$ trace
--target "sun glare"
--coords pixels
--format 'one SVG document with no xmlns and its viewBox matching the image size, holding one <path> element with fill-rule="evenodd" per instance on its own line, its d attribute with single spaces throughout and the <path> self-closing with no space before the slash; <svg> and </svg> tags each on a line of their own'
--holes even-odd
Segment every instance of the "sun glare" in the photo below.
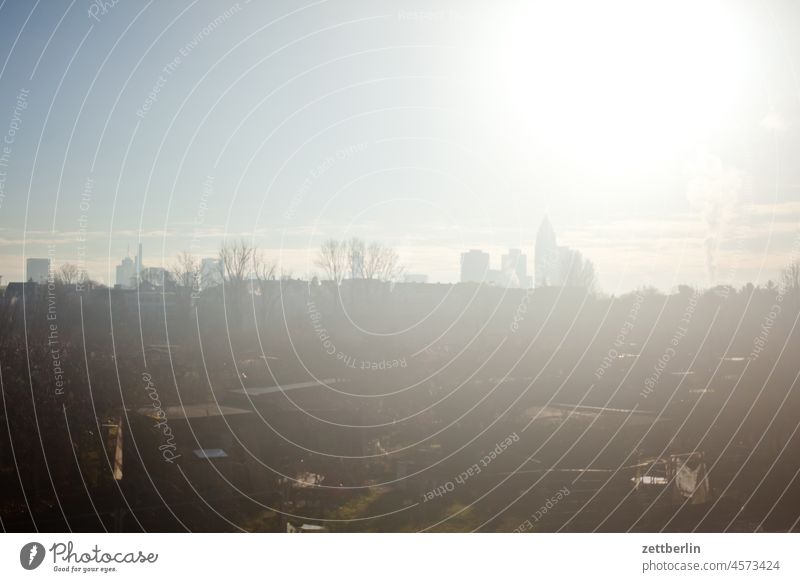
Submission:
<svg viewBox="0 0 800 582">
<path fill-rule="evenodd" d="M 656 160 L 675 148 L 703 141 L 709 134 L 732 124 L 742 104 L 751 56 L 745 31 L 736 14 L 722 2 L 709 0 L 658 2 L 615 0 L 608 2 L 570 0 L 552 3 L 537 3 L 510 13 L 496 26 L 496 34 L 477 49 L 473 81 L 483 87 L 475 92 L 505 115 L 505 123 L 518 127 L 523 140 L 546 140 L 552 146 L 587 163 L 622 166 Z"/>
</svg>

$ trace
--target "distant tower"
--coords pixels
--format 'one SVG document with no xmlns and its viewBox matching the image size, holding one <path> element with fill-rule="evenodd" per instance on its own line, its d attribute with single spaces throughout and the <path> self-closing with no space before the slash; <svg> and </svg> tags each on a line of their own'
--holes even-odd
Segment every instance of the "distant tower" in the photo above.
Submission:
<svg viewBox="0 0 800 582">
<path fill-rule="evenodd" d="M 50 258 L 28 258 L 26 264 L 26 281 L 30 281 L 41 284 L 46 284 L 50 277 Z"/>
<path fill-rule="evenodd" d="M 488 254 L 480 250 L 473 249 L 468 252 L 461 254 L 461 282 L 484 282 L 488 275 L 489 269 L 490 258 Z"/>
<path fill-rule="evenodd" d="M 136 261 L 135 268 L 136 274 L 135 272 L 137 282 L 141 282 L 141 274 L 143 269 L 142 252 L 142 243 L 140 242 L 138 246 L 138 253 L 136 257 Z"/>
<path fill-rule="evenodd" d="M 124 288 L 128 288 L 131 287 L 135 272 L 134 261 L 127 255 L 116 268 L 116 284 Z"/>
<path fill-rule="evenodd" d="M 535 253 L 534 277 L 535 287 L 539 287 L 557 284 L 560 277 L 559 273 L 560 257 L 555 232 L 546 215 L 539 228 L 536 240 Z"/>
<path fill-rule="evenodd" d="M 508 254 L 502 255 L 501 262 L 501 272 L 505 281 L 505 285 L 511 287 L 519 287 L 526 288 L 530 287 L 527 274 L 527 256 L 519 249 L 510 249 Z"/>
<path fill-rule="evenodd" d="M 217 258 L 204 258 L 201 260 L 200 277 L 200 286 L 202 290 L 212 287 L 220 285 L 223 283 L 223 271 L 221 261 Z"/>
</svg>

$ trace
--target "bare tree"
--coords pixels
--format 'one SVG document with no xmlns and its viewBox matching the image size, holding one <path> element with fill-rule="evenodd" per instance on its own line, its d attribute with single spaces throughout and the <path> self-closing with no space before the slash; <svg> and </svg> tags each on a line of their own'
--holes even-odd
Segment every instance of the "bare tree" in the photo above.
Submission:
<svg viewBox="0 0 800 582">
<path fill-rule="evenodd" d="M 78 266 L 71 263 L 64 263 L 59 269 L 56 275 L 56 281 L 65 285 L 71 285 L 79 283 L 82 274 Z"/>
<path fill-rule="evenodd" d="M 261 252 L 254 248 L 252 255 L 252 274 L 255 282 L 257 282 L 262 293 L 265 289 L 266 283 L 276 279 L 277 269 L 277 265 L 273 262 L 267 260 Z"/>
<path fill-rule="evenodd" d="M 785 293 L 794 294 L 800 292 L 800 261 L 794 261 L 787 266 L 781 273 L 781 285 Z"/>
<path fill-rule="evenodd" d="M 79 271 L 77 278 L 75 282 L 76 287 L 80 289 L 90 288 L 99 285 L 98 283 L 90 278 L 87 270 L 84 269 Z"/>
<path fill-rule="evenodd" d="M 354 237 L 345 241 L 329 239 L 322 244 L 314 262 L 316 266 L 323 270 L 328 279 L 339 282 L 349 275 L 353 279 L 360 279 L 388 281 L 395 280 L 400 277 L 404 269 L 400 263 L 398 254 L 393 248 L 378 242 L 365 243 L 362 239 Z"/>
<path fill-rule="evenodd" d="M 178 286 L 186 291 L 190 291 L 199 286 L 200 272 L 200 267 L 199 262 L 196 257 L 187 251 L 183 251 L 177 255 L 176 261 L 171 268 L 171 273 Z"/>
<path fill-rule="evenodd" d="M 791 297 L 796 309 L 800 306 L 800 261 L 793 261 L 781 272 L 781 286 L 782 292 Z"/>
<path fill-rule="evenodd" d="M 239 329 L 244 321 L 244 303 L 250 277 L 253 267 L 254 257 L 257 253 L 257 248 L 243 239 L 238 242 L 223 243 L 219 251 L 219 263 L 223 284 L 223 288 L 226 292 L 225 310 L 230 323 L 234 328 Z"/>
<path fill-rule="evenodd" d="M 363 268 L 363 277 L 367 279 L 376 279 L 384 281 L 390 281 L 398 279 L 402 274 L 404 267 L 400 264 L 399 257 L 395 249 L 378 242 L 372 242 L 367 247 L 364 255 Z"/>
<path fill-rule="evenodd" d="M 346 243 L 331 238 L 323 242 L 314 261 L 315 265 L 324 271 L 327 278 L 336 282 L 341 282 L 345 275 L 348 263 L 348 251 Z"/>
<path fill-rule="evenodd" d="M 140 285 L 155 287 L 167 287 L 174 281 L 171 273 L 165 269 L 160 267 L 148 267 L 143 269 L 140 274 Z"/>
<path fill-rule="evenodd" d="M 224 281 L 228 282 L 232 287 L 239 289 L 244 288 L 247 279 L 253 264 L 253 258 L 256 253 L 256 247 L 251 245 L 244 240 L 238 242 L 224 243 L 221 247 L 219 253 L 220 266 Z"/>
<path fill-rule="evenodd" d="M 262 322 L 266 322 L 273 304 L 277 299 L 277 294 L 271 294 L 270 289 L 271 283 L 275 281 L 277 276 L 277 266 L 274 262 L 267 260 L 263 254 L 255 248 L 252 254 L 252 277 L 251 282 L 252 298 L 254 314 L 258 317 L 256 304 L 260 302 L 261 310 L 260 318 Z"/>
<path fill-rule="evenodd" d="M 222 261 L 218 258 L 204 268 L 202 260 L 200 266 L 200 283 L 202 289 L 219 286 L 223 282 L 225 274 Z"/>
<path fill-rule="evenodd" d="M 357 279 L 366 278 L 365 270 L 366 252 L 366 246 L 364 240 L 354 237 L 345 243 L 347 254 L 348 267 L 350 272 L 350 278 Z"/>
</svg>

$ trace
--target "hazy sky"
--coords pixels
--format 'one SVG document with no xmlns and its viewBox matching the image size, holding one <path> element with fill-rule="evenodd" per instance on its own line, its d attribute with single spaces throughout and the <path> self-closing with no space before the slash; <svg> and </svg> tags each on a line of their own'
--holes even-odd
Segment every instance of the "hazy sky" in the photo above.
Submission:
<svg viewBox="0 0 800 582">
<path fill-rule="evenodd" d="M 393 2 L 389 1 L 151 2 L 29 2 L 6 0 L 0 4 L 0 151 L 0 268 L 4 281 L 21 280 L 25 257 L 47 256 L 49 243 L 57 260 L 84 263 L 94 278 L 113 283 L 113 267 L 141 238 L 147 266 L 169 264 L 180 249 L 212 256 L 223 236 L 250 236 L 287 270 L 299 276 L 310 272 L 316 247 L 323 238 L 356 235 L 396 245 L 409 271 L 428 273 L 433 281 L 456 281 L 461 251 L 477 247 L 492 252 L 494 268 L 507 247 L 524 248 L 532 271 L 533 243 L 540 220 L 548 213 L 562 243 L 577 248 L 596 263 L 602 289 L 613 294 L 648 283 L 666 289 L 680 283 L 765 281 L 791 260 L 800 217 L 799 125 L 800 5 L 796 2 L 675 1 L 653 3 L 634 0 L 534 2 Z"/>
</svg>

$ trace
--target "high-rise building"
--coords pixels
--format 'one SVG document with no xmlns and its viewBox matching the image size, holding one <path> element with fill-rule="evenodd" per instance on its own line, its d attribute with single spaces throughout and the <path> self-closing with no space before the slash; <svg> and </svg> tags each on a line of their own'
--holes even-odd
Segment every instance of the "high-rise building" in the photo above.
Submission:
<svg viewBox="0 0 800 582">
<path fill-rule="evenodd" d="M 26 262 L 26 275 L 25 280 L 29 282 L 41 283 L 42 284 L 47 283 L 50 273 L 50 259 L 46 258 L 28 258 Z"/>
<path fill-rule="evenodd" d="M 557 245 L 555 233 L 548 219 L 544 218 L 536 239 L 535 258 L 535 286 L 566 286 L 593 289 L 596 283 L 596 275 L 591 261 L 585 259 L 580 251 L 564 246 Z"/>
<path fill-rule="evenodd" d="M 527 288 L 530 286 L 528 281 L 527 270 L 527 256 L 522 253 L 521 249 L 510 249 L 508 253 L 502 256 L 501 261 L 501 272 L 505 281 L 507 281 L 506 286 Z"/>
<path fill-rule="evenodd" d="M 133 260 L 127 255 L 116 268 L 116 284 L 124 288 L 130 288 L 134 283 L 136 275 L 136 268 Z"/>
<path fill-rule="evenodd" d="M 577 268 L 581 258 L 579 251 L 570 248 L 566 246 L 558 246 L 559 258 L 558 264 L 559 268 L 558 285 L 572 285 L 575 283 L 571 281 L 570 272 Z"/>
<path fill-rule="evenodd" d="M 357 279 L 364 278 L 364 253 L 362 248 L 362 252 L 352 251 L 349 256 L 350 268 L 350 275 L 352 279 Z"/>
<path fill-rule="evenodd" d="M 485 282 L 489 270 L 489 265 L 490 259 L 489 254 L 477 249 L 473 249 L 465 253 L 461 253 L 461 282 Z"/>
<path fill-rule="evenodd" d="M 561 284 L 561 271 L 560 267 L 561 257 L 561 253 L 557 244 L 555 232 L 548 218 L 544 217 L 537 234 L 534 256 L 534 279 L 535 287 L 552 286 L 556 286 Z"/>
<path fill-rule="evenodd" d="M 141 281 L 142 275 L 144 268 L 142 257 L 142 243 L 140 242 L 138 246 L 138 253 L 135 259 L 135 275 L 137 281 Z"/>
<path fill-rule="evenodd" d="M 214 258 L 202 258 L 200 270 L 201 278 L 201 288 L 204 289 L 222 284 L 222 267 L 220 259 Z"/>
<path fill-rule="evenodd" d="M 141 270 L 139 281 L 140 284 L 145 283 L 155 287 L 165 287 L 171 280 L 169 272 L 165 269 L 161 267 L 146 267 Z"/>
</svg>

